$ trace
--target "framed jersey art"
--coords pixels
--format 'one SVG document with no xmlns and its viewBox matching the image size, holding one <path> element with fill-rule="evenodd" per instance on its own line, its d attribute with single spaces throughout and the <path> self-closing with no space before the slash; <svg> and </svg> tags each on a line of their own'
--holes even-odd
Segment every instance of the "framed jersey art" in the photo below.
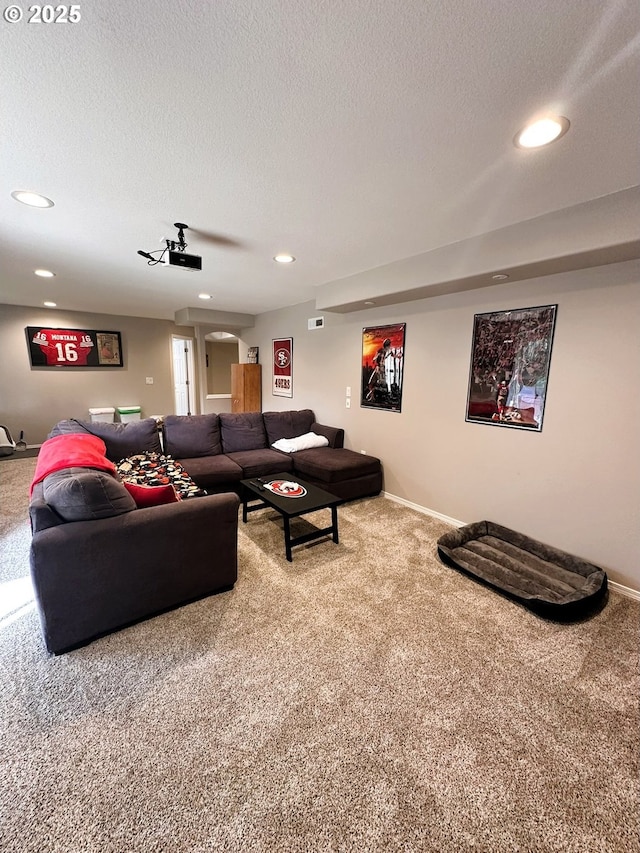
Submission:
<svg viewBox="0 0 640 853">
<path fill-rule="evenodd" d="M 123 367 L 121 336 L 119 332 L 42 327 L 27 327 L 26 332 L 31 364 L 32 367 L 81 368 Z"/>
</svg>

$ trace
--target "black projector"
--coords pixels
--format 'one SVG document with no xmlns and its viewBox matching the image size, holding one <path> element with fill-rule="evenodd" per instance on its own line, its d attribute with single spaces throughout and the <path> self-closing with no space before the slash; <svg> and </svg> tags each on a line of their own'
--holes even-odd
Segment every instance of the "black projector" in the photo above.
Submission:
<svg viewBox="0 0 640 853">
<path fill-rule="evenodd" d="M 168 258 L 164 260 L 165 265 L 191 270 L 202 270 L 202 258 L 199 256 L 187 254 L 182 252 L 168 250 Z"/>
</svg>

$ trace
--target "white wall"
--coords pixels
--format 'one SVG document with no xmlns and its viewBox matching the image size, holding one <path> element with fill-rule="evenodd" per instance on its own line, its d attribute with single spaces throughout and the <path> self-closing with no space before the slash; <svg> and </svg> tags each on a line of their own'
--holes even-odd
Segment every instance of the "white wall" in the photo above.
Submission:
<svg viewBox="0 0 640 853">
<path fill-rule="evenodd" d="M 346 446 L 379 456 L 383 462 L 386 492 L 464 522 L 489 518 L 605 567 L 611 579 L 640 591 L 640 405 L 638 391 L 640 384 L 640 266 L 636 261 L 586 270 L 348 314 L 319 312 L 312 302 L 258 316 L 254 329 L 243 331 L 243 345 L 259 345 L 263 370 L 263 410 L 312 407 L 321 422 L 346 428 Z M 558 308 L 543 429 L 540 433 L 464 422 L 474 314 L 556 303 Z M 361 331 L 365 325 L 407 322 L 402 413 L 365 409 L 359 406 Z M 272 396 L 270 360 L 272 337 L 293 336 L 293 399 Z M 308 331 L 306 319 L 325 313 L 325 329 Z M 352 408 L 345 409 L 345 386 L 352 387 Z"/>
</svg>

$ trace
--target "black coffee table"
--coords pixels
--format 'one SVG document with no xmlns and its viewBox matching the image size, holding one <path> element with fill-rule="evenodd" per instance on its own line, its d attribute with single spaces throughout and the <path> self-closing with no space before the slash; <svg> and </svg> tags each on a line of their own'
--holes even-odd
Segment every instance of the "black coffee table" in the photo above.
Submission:
<svg viewBox="0 0 640 853">
<path fill-rule="evenodd" d="M 331 534 L 334 543 L 339 543 L 338 532 L 337 505 L 342 503 L 342 499 L 287 472 L 260 478 L 245 479 L 240 482 L 243 511 L 243 522 L 247 523 L 247 513 L 267 507 L 273 508 L 283 517 L 286 559 L 292 561 L 292 547 Z M 290 532 L 290 519 L 324 508 L 331 508 L 331 526 L 314 530 L 305 534 L 292 538 Z M 260 502 L 249 507 L 249 502 Z"/>
</svg>

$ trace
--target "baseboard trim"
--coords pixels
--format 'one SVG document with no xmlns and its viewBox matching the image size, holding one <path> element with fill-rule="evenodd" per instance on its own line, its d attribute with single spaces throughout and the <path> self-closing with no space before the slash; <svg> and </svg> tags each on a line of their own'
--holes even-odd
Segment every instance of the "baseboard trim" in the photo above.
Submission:
<svg viewBox="0 0 640 853">
<path fill-rule="evenodd" d="M 421 513 L 433 517 L 457 527 L 463 527 L 466 523 L 442 514 L 434 510 L 422 506 L 387 492 L 382 491 L 382 495 L 387 498 L 395 502 Z"/>
<path fill-rule="evenodd" d="M 382 492 L 383 496 L 393 501 L 423 514 L 433 517 L 450 524 L 455 527 L 463 527 L 466 523 L 442 514 L 434 510 L 422 506 L 387 492 Z M 634 589 L 614 581 L 608 580 L 608 588 L 613 590 L 628 598 L 640 601 L 640 591 Z"/>
<path fill-rule="evenodd" d="M 640 601 L 640 591 L 634 589 L 613 581 L 608 580 L 608 588 L 613 590 L 627 597 L 635 600 Z"/>
</svg>

